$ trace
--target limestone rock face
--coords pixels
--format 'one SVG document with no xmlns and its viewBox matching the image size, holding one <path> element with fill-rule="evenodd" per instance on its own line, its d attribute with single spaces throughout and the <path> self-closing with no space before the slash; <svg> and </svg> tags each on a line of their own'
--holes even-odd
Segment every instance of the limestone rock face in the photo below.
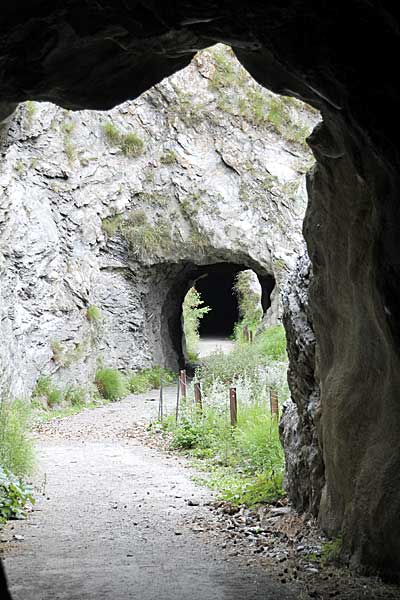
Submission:
<svg viewBox="0 0 400 600">
<path fill-rule="evenodd" d="M 211 264 L 227 262 L 254 269 L 261 279 L 276 280 L 265 321 L 274 323 L 281 313 L 280 290 L 301 246 L 301 225 L 306 203 L 305 173 L 313 158 L 304 145 L 304 137 L 318 120 L 318 115 L 297 102 L 283 102 L 253 82 L 226 46 L 221 46 L 199 54 L 190 66 L 137 99 L 104 113 L 86 111 L 72 113 L 50 104 L 29 102 L 20 106 L 4 128 L 2 141 L 0 229 L 2 316 L 0 322 L 2 341 L 0 352 L 3 391 L 16 395 L 30 393 L 39 375 L 50 375 L 61 385 L 90 382 L 99 361 L 114 367 L 135 369 L 155 363 L 176 368 L 182 356 L 181 307 L 184 295 L 194 280 Z M 287 118 L 285 139 L 274 123 L 257 112 L 273 103 L 278 118 Z M 241 90 L 253 93 L 253 104 L 239 105 Z M 91 318 L 91 306 L 100 308 L 101 318 Z"/>
<path fill-rule="evenodd" d="M 321 413 L 319 384 L 316 380 L 315 349 L 316 342 L 312 324 L 312 316 L 309 304 L 309 290 L 311 274 L 311 265 L 306 251 L 298 260 L 285 290 L 283 298 L 284 309 L 283 322 L 286 330 L 289 361 L 288 382 L 292 398 L 285 404 L 280 424 L 280 433 L 286 456 L 286 488 L 293 503 L 299 511 L 318 515 L 321 495 L 324 484 L 324 466 L 318 433 L 318 429 Z"/>
</svg>

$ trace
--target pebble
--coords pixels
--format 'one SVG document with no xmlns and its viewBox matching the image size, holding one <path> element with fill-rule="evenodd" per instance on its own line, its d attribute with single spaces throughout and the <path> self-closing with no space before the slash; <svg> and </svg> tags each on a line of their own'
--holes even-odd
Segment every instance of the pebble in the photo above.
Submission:
<svg viewBox="0 0 400 600">
<path fill-rule="evenodd" d="M 196 500 L 189 499 L 187 502 L 188 506 L 199 506 L 200 502 Z"/>
</svg>

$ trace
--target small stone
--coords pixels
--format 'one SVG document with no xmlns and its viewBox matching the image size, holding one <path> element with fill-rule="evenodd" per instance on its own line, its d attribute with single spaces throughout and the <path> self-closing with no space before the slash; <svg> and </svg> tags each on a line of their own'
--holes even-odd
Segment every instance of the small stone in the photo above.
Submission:
<svg viewBox="0 0 400 600">
<path fill-rule="evenodd" d="M 182 532 L 178 530 L 177 530 L 173 533 L 177 536 L 183 535 L 182 534 Z"/>
<path fill-rule="evenodd" d="M 190 499 L 187 502 L 188 506 L 199 506 L 199 501 Z"/>
<path fill-rule="evenodd" d="M 15 534 L 14 534 L 13 538 L 18 541 L 23 541 L 25 539 L 23 535 Z"/>
</svg>

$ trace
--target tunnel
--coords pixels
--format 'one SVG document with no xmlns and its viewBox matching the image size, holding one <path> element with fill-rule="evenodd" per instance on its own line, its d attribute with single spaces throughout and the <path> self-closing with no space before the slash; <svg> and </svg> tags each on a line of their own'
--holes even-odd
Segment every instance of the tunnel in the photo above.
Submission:
<svg viewBox="0 0 400 600">
<path fill-rule="evenodd" d="M 200 337 L 229 337 L 233 332 L 234 325 L 239 319 L 239 312 L 238 301 L 233 288 L 236 274 L 238 273 L 237 267 L 227 264 L 223 264 L 210 267 L 209 271 L 203 275 L 199 277 L 195 283 L 195 288 L 200 294 L 205 305 L 212 309 L 201 319 L 199 331 Z"/>
<path fill-rule="evenodd" d="M 233 332 L 234 325 L 239 319 L 239 310 L 237 297 L 233 289 L 236 275 L 241 271 L 251 269 L 257 276 L 260 283 L 262 296 L 261 300 L 264 315 L 271 305 L 271 296 L 274 290 L 275 282 L 273 275 L 266 272 L 265 268 L 258 266 L 250 258 L 245 262 L 218 262 L 199 265 L 189 263 L 164 265 L 159 270 L 153 270 L 157 280 L 162 278 L 164 286 L 168 289 L 161 307 L 161 314 L 160 321 L 162 325 L 161 337 L 164 356 L 169 358 L 169 365 L 178 363 L 181 368 L 190 366 L 186 353 L 185 341 L 183 331 L 183 316 L 182 305 L 188 291 L 193 285 L 200 293 L 204 304 L 210 306 L 211 310 L 202 320 L 199 332 L 201 337 L 229 337 Z"/>
</svg>

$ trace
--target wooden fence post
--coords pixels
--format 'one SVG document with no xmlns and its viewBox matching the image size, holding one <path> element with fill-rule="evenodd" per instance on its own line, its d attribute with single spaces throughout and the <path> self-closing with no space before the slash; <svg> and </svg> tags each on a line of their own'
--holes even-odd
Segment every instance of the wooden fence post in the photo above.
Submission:
<svg viewBox="0 0 400 600">
<path fill-rule="evenodd" d="M 249 342 L 252 343 L 253 343 L 253 332 L 251 329 L 249 332 Z"/>
<path fill-rule="evenodd" d="M 229 392 L 230 396 L 230 416 L 231 426 L 233 427 L 237 425 L 237 395 L 236 388 L 230 388 Z"/>
<path fill-rule="evenodd" d="M 199 407 L 200 411 L 202 410 L 202 396 L 200 384 L 201 383 L 197 382 L 194 385 L 194 396 L 196 405 Z"/>
<path fill-rule="evenodd" d="M 243 332 L 246 343 L 247 342 L 249 341 L 249 332 L 247 324 L 243 329 Z"/>
<path fill-rule="evenodd" d="M 187 385 L 186 370 L 184 369 L 180 371 L 180 388 L 181 396 L 182 398 L 186 398 L 187 392 Z"/>
<path fill-rule="evenodd" d="M 163 422 L 163 383 L 161 378 L 160 380 L 160 386 L 159 405 L 159 418 L 160 422 Z"/>
<path fill-rule="evenodd" d="M 178 422 L 179 414 L 179 410 L 180 392 L 180 375 L 178 372 L 177 394 L 176 399 L 176 423 Z"/>
<path fill-rule="evenodd" d="M 271 415 L 277 419 L 278 421 L 279 417 L 279 413 L 278 394 L 276 388 L 272 387 L 271 386 L 269 391 L 270 395 L 270 407 Z"/>
</svg>

